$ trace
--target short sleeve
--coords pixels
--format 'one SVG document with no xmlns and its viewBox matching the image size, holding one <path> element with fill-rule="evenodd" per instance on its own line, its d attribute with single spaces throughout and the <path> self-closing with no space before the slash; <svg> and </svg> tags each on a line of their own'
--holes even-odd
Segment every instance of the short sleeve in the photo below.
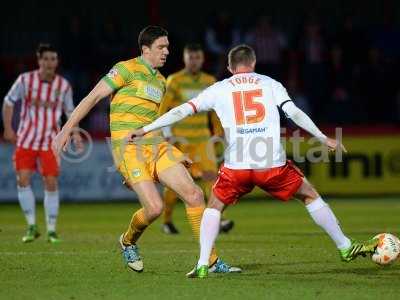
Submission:
<svg viewBox="0 0 400 300">
<path fill-rule="evenodd" d="M 11 106 L 12 106 L 18 101 L 22 99 L 24 95 L 24 90 L 23 77 L 21 74 L 14 83 L 11 88 L 7 94 L 4 99 L 7 104 Z"/>
<path fill-rule="evenodd" d="M 208 111 L 214 109 L 216 102 L 216 94 L 215 92 L 216 88 L 216 84 L 215 84 L 211 86 L 202 91 L 198 96 L 188 101 L 189 105 L 190 103 L 195 111 L 195 112 Z"/>
<path fill-rule="evenodd" d="M 114 66 L 108 73 L 108 74 L 103 77 L 103 79 L 113 90 L 117 90 L 129 83 L 130 79 L 130 73 L 124 64 L 120 62 L 115 65 Z"/>
<path fill-rule="evenodd" d="M 68 83 L 68 86 L 64 96 L 63 106 L 64 112 L 68 117 L 70 116 L 74 109 L 73 96 L 73 92 L 71 87 Z"/>
<path fill-rule="evenodd" d="M 276 81 L 274 81 L 272 87 L 274 99 L 277 106 L 279 106 L 286 101 L 290 101 L 291 99 L 287 92 L 287 91 L 283 86 L 282 84 Z"/>
</svg>

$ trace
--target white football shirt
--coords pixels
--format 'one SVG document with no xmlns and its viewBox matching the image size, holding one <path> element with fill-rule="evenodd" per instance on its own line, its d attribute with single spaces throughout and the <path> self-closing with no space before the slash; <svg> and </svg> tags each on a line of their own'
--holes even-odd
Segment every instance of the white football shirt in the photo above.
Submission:
<svg viewBox="0 0 400 300">
<path fill-rule="evenodd" d="M 238 73 L 207 88 L 195 98 L 189 101 L 195 110 L 200 111 L 214 110 L 218 116 L 224 129 L 227 146 L 224 155 L 225 160 L 224 164 L 227 168 L 236 169 L 262 169 L 283 166 L 286 162 L 286 155 L 280 141 L 280 120 L 278 108 L 283 102 L 291 100 L 285 88 L 278 82 L 267 76 L 255 73 Z"/>
</svg>

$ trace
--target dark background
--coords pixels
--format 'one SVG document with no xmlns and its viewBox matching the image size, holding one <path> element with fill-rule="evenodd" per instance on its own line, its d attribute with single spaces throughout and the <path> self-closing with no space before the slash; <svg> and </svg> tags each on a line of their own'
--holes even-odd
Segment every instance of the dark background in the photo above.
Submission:
<svg viewBox="0 0 400 300">
<path fill-rule="evenodd" d="M 170 34 L 170 54 L 166 66 L 160 70 L 166 76 L 182 68 L 181 55 L 183 45 L 188 42 L 201 42 L 206 49 L 206 69 L 221 79 L 228 75 L 225 71 L 227 50 L 233 45 L 242 42 L 248 42 L 256 48 L 258 59 L 258 71 L 279 80 L 285 85 L 296 102 L 320 124 L 333 125 L 383 125 L 398 126 L 400 118 L 400 91 L 398 71 L 400 66 L 400 1 L 391 0 L 371 1 L 291 1 L 287 0 L 255 2 L 250 1 L 235 3 L 223 1 L 204 1 L 194 2 L 152 0 L 148 1 L 111 1 L 107 2 L 91 1 L 16 1 L 3 6 L 0 15 L 0 42 L 0 94 L 2 100 L 19 73 L 36 68 L 35 50 L 39 42 L 51 42 L 59 49 L 61 60 L 60 71 L 73 85 L 76 105 L 103 75 L 117 62 L 138 55 L 137 35 L 145 25 L 156 24 L 166 27 Z M 93 132 L 108 132 L 107 112 L 109 104 L 104 100 L 83 122 L 84 127 Z M 214 34 L 216 43 L 223 48 L 217 51 L 208 38 Z M 262 19 L 266 25 L 257 28 Z"/>
</svg>

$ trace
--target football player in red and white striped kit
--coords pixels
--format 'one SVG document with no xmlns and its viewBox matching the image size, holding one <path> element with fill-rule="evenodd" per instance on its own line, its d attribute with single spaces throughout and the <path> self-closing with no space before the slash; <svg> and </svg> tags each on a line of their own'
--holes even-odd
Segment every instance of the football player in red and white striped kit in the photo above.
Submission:
<svg viewBox="0 0 400 300">
<path fill-rule="evenodd" d="M 69 117 L 74 108 L 72 90 L 68 81 L 55 72 L 59 63 L 57 50 L 50 44 L 40 44 L 37 50 L 38 69 L 19 75 L 4 99 L 3 110 L 4 136 L 5 140 L 17 144 L 13 159 L 17 177 L 18 200 L 27 220 L 28 228 L 26 235 L 22 238 L 22 242 L 31 242 L 40 235 L 36 225 L 35 210 L 35 198 L 30 185 L 31 177 L 35 171 L 39 171 L 43 177 L 44 189 L 44 206 L 46 217 L 48 242 L 56 243 L 60 241 L 56 233 L 56 223 L 59 207 L 59 196 L 57 180 L 59 175 L 59 159 L 54 154 L 51 148 L 51 142 L 58 132 L 60 119 L 63 111 Z M 12 126 L 12 118 L 14 110 L 14 104 L 18 101 L 22 101 L 19 125 L 16 134 Z M 77 131 L 73 136 L 73 140 L 77 149 L 81 150 L 83 146 L 81 137 Z"/>
</svg>

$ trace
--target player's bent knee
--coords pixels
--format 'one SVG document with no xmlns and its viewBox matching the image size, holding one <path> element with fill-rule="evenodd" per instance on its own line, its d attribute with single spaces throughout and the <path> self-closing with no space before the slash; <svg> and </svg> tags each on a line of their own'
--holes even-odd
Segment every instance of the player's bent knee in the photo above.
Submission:
<svg viewBox="0 0 400 300">
<path fill-rule="evenodd" d="M 151 220 L 157 219 L 162 213 L 164 208 L 163 203 L 153 203 L 151 204 L 146 206 L 145 209 L 146 216 Z"/>
<path fill-rule="evenodd" d="M 301 200 L 306 204 L 307 204 L 319 197 L 319 195 L 317 191 L 315 189 L 308 181 L 304 181 L 300 188 L 297 192 L 295 196 Z"/>
<path fill-rule="evenodd" d="M 18 187 L 23 188 L 28 187 L 30 184 L 30 178 L 18 178 L 17 183 Z"/>
<path fill-rule="evenodd" d="M 219 199 L 214 196 L 216 195 L 212 195 L 209 200 L 207 207 L 210 208 L 216 209 L 220 211 L 221 211 L 225 208 L 225 204 L 219 200 Z"/>
<path fill-rule="evenodd" d="M 18 174 L 17 177 L 17 183 L 18 187 L 25 188 L 23 187 L 28 187 L 30 184 L 30 176 L 26 174 L 22 175 Z"/>
<path fill-rule="evenodd" d="M 184 196 L 186 204 L 191 207 L 195 207 L 199 206 L 204 205 L 204 195 L 202 189 L 196 185 L 193 185 L 192 188 L 187 191 L 185 197 Z"/>
<path fill-rule="evenodd" d="M 197 203 L 195 204 L 200 204 L 204 203 L 204 194 L 201 188 L 197 186 L 196 186 L 194 190 L 193 198 L 193 202 Z"/>
<path fill-rule="evenodd" d="M 58 189 L 58 185 L 57 178 L 52 176 L 48 176 L 50 177 L 44 177 L 44 182 L 45 190 L 52 192 L 57 190 Z"/>
<path fill-rule="evenodd" d="M 315 199 L 319 197 L 319 195 L 318 193 L 315 189 L 311 184 L 308 184 L 308 186 L 306 190 L 306 196 L 309 198 Z"/>
</svg>

